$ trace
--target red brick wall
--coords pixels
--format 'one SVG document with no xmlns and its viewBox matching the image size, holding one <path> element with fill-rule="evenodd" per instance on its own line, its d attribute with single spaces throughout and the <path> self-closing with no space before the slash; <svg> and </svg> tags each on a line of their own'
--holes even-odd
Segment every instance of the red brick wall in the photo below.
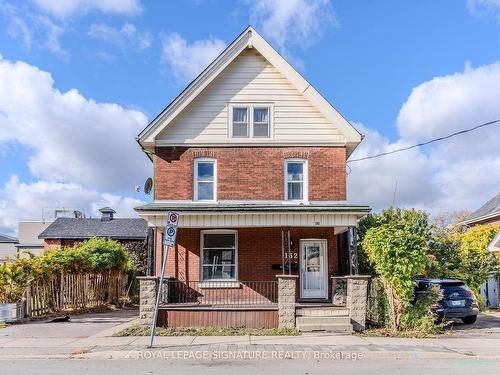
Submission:
<svg viewBox="0 0 500 375">
<path fill-rule="evenodd" d="M 44 250 L 46 251 L 56 248 L 61 247 L 61 240 L 57 239 L 44 239 Z"/>
<path fill-rule="evenodd" d="M 271 268 L 273 264 L 282 264 L 281 241 L 281 228 L 277 227 L 267 228 L 238 228 L 238 280 L 243 281 L 276 281 L 276 275 L 282 272 Z M 178 231 L 176 247 L 169 252 L 167 263 L 167 275 L 183 281 L 200 281 L 200 229 L 193 229 L 183 228 Z M 300 249 L 300 239 L 326 239 L 328 248 L 328 275 L 337 274 L 339 269 L 338 260 L 338 250 L 333 228 L 302 227 L 290 228 L 291 237 L 293 242 L 292 252 L 297 254 L 296 262 L 299 263 Z M 161 260 L 162 248 L 160 244 L 156 250 L 156 275 L 161 274 Z"/>
<path fill-rule="evenodd" d="M 161 147 L 156 149 L 155 166 L 155 199 L 189 200 L 193 199 L 193 175 L 194 159 L 198 157 L 212 157 L 217 159 L 217 199 L 222 200 L 282 200 L 284 196 L 284 159 L 298 157 L 308 159 L 309 200 L 346 200 L 346 175 L 345 170 L 346 152 L 345 148 L 337 147 L 279 147 L 203 148 Z"/>
</svg>

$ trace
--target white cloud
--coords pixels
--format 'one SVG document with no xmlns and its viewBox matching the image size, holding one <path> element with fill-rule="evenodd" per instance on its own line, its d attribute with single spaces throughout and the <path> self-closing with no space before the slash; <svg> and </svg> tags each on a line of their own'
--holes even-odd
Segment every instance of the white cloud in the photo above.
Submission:
<svg viewBox="0 0 500 375">
<path fill-rule="evenodd" d="M 75 183 L 62 183 L 50 181 L 38 181 L 31 183 L 20 182 L 18 176 L 12 176 L 0 190 L 0 233 L 13 233 L 17 230 L 18 220 L 42 220 L 42 210 L 49 208 L 64 207 L 84 210 L 87 216 L 99 216 L 98 209 L 108 205 L 117 211 L 117 216 L 124 217 L 131 217 L 138 216 L 132 208 L 145 203 L 140 200 L 106 193 L 102 194 Z"/>
<path fill-rule="evenodd" d="M 31 30 L 24 19 L 20 17 L 16 16 L 12 16 L 8 25 L 7 30 L 8 35 L 17 40 L 20 40 L 22 43 L 28 50 L 31 49 L 33 36 Z"/>
<path fill-rule="evenodd" d="M 336 18 L 330 0 L 247 0 L 250 12 L 250 19 L 251 23 L 276 45 L 282 52 L 287 50 L 288 45 L 293 44 L 299 44 L 307 47 L 318 39 L 328 27 L 336 24 Z"/>
<path fill-rule="evenodd" d="M 500 23 L 500 0 L 468 0 L 467 5 L 468 9 L 472 14 L 476 14 L 489 13 L 496 14 Z"/>
<path fill-rule="evenodd" d="M 500 107 L 495 99 L 500 99 L 500 62 L 474 69 L 468 64 L 463 72 L 441 77 L 437 77 L 420 85 L 413 89 L 407 102 L 403 104 L 397 119 L 397 124 L 400 136 L 404 139 L 419 141 L 445 135 L 453 129 L 460 130 L 480 123 L 489 121 L 496 117 L 500 117 Z"/>
<path fill-rule="evenodd" d="M 75 15 L 81 15 L 93 10 L 105 13 L 128 15 L 128 16 L 137 14 L 142 12 L 142 6 L 139 0 L 30 0 L 42 10 L 54 16 L 62 18 L 69 17 Z"/>
<path fill-rule="evenodd" d="M 31 152 L 28 163 L 29 169 L 33 176 L 45 181 L 54 181 L 66 183 L 75 183 L 98 190 L 117 191 L 132 190 L 135 185 L 141 184 L 150 173 L 151 164 L 140 150 L 134 139 L 147 122 L 146 117 L 142 112 L 126 109 L 114 103 L 100 103 L 84 97 L 75 89 L 64 92 L 57 90 L 50 74 L 23 62 L 12 62 L 0 59 L 0 143 L 16 142 L 28 148 Z"/>
<path fill-rule="evenodd" d="M 351 169 L 347 179 L 348 187 L 348 198 L 350 202 L 358 204 L 368 204 L 376 210 L 387 207 L 393 204 L 409 206 L 426 207 L 435 199 L 439 199 L 440 190 L 434 186 L 431 180 L 433 170 L 427 156 L 415 149 L 410 151 L 376 159 L 355 162 L 348 164 Z M 360 124 L 356 124 L 356 128 L 366 136 L 350 159 L 355 159 L 390 151 L 410 145 L 402 141 L 391 142 L 375 130 L 371 130 Z"/>
<path fill-rule="evenodd" d="M 348 179 L 350 200 L 369 203 L 377 210 L 391 204 L 396 180 L 398 184 L 396 205 L 415 206 L 435 212 L 477 208 L 499 191 L 500 187 L 500 137 L 500 125 L 494 125 L 426 147 L 371 160 L 351 163 L 352 171 Z M 397 142 L 390 142 L 375 131 L 365 130 L 366 138 L 352 157 L 357 158 L 398 148 L 474 126 L 481 123 L 500 118 L 500 61 L 490 65 L 472 68 L 469 64 L 463 72 L 441 77 L 437 77 L 414 88 L 406 102 L 402 105 L 397 121 L 400 138 Z"/>
<path fill-rule="evenodd" d="M 57 24 L 48 17 L 42 14 L 30 12 L 29 10 L 19 8 L 11 4 L 0 1 L 0 14 L 5 19 L 7 27 L 6 32 L 12 38 L 21 42 L 26 49 L 30 50 L 33 46 L 39 49 L 47 50 L 65 59 L 69 58 L 69 53 L 61 46 L 60 39 L 66 31 L 65 27 Z"/>
<path fill-rule="evenodd" d="M 151 45 L 151 34 L 148 32 L 140 32 L 135 25 L 128 22 L 125 22 L 121 28 L 117 28 L 104 24 L 92 24 L 87 35 L 102 40 L 120 47 L 132 47 L 141 50 L 148 49 Z"/>
<path fill-rule="evenodd" d="M 176 32 L 162 36 L 162 60 L 168 64 L 174 76 L 180 81 L 188 81 L 194 78 L 218 56 L 225 47 L 225 43 L 221 40 L 213 38 L 198 40 L 190 44 Z"/>
</svg>

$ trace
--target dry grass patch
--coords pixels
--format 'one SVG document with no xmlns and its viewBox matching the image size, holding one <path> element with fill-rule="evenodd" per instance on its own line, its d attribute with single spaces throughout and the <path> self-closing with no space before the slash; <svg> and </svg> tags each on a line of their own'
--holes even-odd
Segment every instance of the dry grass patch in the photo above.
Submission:
<svg viewBox="0 0 500 375">
<path fill-rule="evenodd" d="M 296 336 L 300 335 L 300 332 L 294 329 L 282 329 L 278 328 L 268 329 L 250 329 L 238 327 L 221 327 L 179 328 L 157 327 L 156 332 L 156 336 L 243 336 L 247 335 L 262 336 Z M 140 324 L 136 324 L 117 332 L 112 335 L 114 337 L 141 336 L 149 336 L 151 331 L 149 326 Z"/>
</svg>

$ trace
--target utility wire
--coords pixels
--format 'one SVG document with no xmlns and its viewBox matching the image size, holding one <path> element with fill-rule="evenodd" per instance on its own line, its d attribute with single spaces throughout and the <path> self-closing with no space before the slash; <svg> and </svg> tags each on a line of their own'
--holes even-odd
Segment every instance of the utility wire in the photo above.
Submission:
<svg viewBox="0 0 500 375">
<path fill-rule="evenodd" d="M 455 132 L 446 136 L 441 137 L 437 138 L 421 143 L 387 152 L 382 153 L 360 158 L 348 160 L 347 163 L 356 162 L 376 158 L 396 153 L 409 150 L 418 147 L 430 144 L 436 142 L 448 139 L 458 135 L 464 134 L 478 129 L 484 127 L 492 125 L 500 122 L 500 118 L 496 120 L 481 124 L 471 128 Z"/>
</svg>

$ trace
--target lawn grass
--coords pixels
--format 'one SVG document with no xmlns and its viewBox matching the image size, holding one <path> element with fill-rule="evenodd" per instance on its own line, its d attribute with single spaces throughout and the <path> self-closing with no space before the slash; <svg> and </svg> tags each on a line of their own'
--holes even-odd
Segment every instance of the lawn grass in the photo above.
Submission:
<svg viewBox="0 0 500 375">
<path fill-rule="evenodd" d="M 394 330 L 390 328 L 385 327 L 381 328 L 373 328 L 362 331 L 355 334 L 357 335 L 367 337 L 387 337 L 410 338 L 433 338 L 442 337 L 445 332 L 441 330 L 431 333 L 421 330 L 416 329 L 414 330 Z"/>
<path fill-rule="evenodd" d="M 252 329 L 233 327 L 213 327 L 187 328 L 179 328 L 157 327 L 155 334 L 157 336 L 243 336 L 247 335 L 262 336 L 296 336 L 300 335 L 300 332 L 294 329 L 273 328 L 271 329 Z M 136 324 L 115 333 L 111 336 L 117 337 L 136 336 L 149 336 L 151 331 L 149 326 L 140 324 Z"/>
</svg>

